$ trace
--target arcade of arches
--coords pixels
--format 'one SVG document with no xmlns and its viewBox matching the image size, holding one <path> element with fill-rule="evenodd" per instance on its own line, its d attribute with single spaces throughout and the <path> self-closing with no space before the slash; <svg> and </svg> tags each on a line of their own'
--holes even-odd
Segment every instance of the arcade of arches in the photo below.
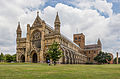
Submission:
<svg viewBox="0 0 120 79">
<path fill-rule="evenodd" d="M 79 53 L 77 53 L 73 50 L 70 50 L 70 49 L 66 47 L 61 45 L 61 47 L 64 53 L 63 54 L 62 60 L 62 64 L 76 64 L 85 63 L 87 61 L 87 57 Z"/>
<path fill-rule="evenodd" d="M 56 42 L 61 45 L 60 46 L 61 50 L 64 52 L 63 58 L 62 56 L 58 62 L 58 63 L 65 64 L 74 64 L 85 63 L 89 60 L 87 60 L 88 56 L 93 57 L 93 55 L 91 54 L 90 56 L 88 53 L 90 49 L 92 53 L 93 51 L 94 48 L 96 51 L 96 52 L 101 50 L 101 45 L 91 45 L 85 46 L 85 39 L 83 34 L 79 34 L 75 35 L 75 39 L 76 38 L 74 42 L 70 40 L 60 32 L 61 23 L 59 17 L 57 12 L 57 14 L 54 23 L 54 28 L 53 28 L 50 26 L 43 20 L 39 17 L 39 12 L 37 12 L 37 15 L 32 25 L 28 24 L 27 25 L 27 30 L 26 37 L 23 38 L 22 36 L 22 32 L 20 22 L 18 24 L 17 31 L 16 29 L 17 34 L 16 41 L 16 58 L 17 62 L 23 62 L 40 63 L 45 63 L 47 59 L 45 55 L 46 55 L 46 52 L 49 46 L 51 46 L 53 42 Z M 80 38 L 79 39 L 78 42 L 76 37 Z M 84 54 L 84 50 L 85 52 L 87 54 Z M 100 44 L 100 41 L 97 43 Z M 80 37 L 81 35 L 81 39 Z"/>
</svg>

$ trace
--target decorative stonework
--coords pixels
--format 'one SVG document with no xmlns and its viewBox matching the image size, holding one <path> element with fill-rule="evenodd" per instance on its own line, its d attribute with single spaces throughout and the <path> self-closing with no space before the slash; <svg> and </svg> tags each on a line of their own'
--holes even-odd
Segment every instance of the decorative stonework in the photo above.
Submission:
<svg viewBox="0 0 120 79">
<path fill-rule="evenodd" d="M 50 45 L 52 45 L 53 42 L 58 42 L 56 43 L 60 44 L 61 49 L 64 53 L 62 54 L 64 55 L 58 62 L 58 63 L 69 64 L 73 64 L 86 63 L 87 61 L 87 56 L 82 53 L 85 51 L 85 50 L 80 47 L 75 43 L 70 40 L 60 33 L 60 20 L 57 12 L 56 18 L 54 24 L 54 29 L 50 27 L 50 26 L 45 23 L 46 22 L 40 19 L 42 18 L 40 18 L 38 13 L 37 12 L 37 16 L 34 22 L 31 27 L 28 23 L 27 26 L 27 36 L 28 37 L 24 38 L 21 37 L 22 33 L 20 26 L 20 22 L 18 25 L 17 32 L 17 40 L 16 38 L 17 46 L 17 52 L 16 50 L 17 57 L 17 61 L 20 62 L 24 62 L 22 61 L 29 62 L 37 62 L 44 63 L 46 62 L 47 50 Z M 84 39 L 84 37 L 81 38 Z"/>
</svg>

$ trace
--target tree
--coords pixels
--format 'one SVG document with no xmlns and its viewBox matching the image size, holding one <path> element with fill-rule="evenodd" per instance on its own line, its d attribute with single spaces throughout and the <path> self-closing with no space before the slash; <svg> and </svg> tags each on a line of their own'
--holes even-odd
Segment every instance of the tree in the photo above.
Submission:
<svg viewBox="0 0 120 79">
<path fill-rule="evenodd" d="M 0 63 L 1 61 L 1 54 L 0 56 Z"/>
<path fill-rule="evenodd" d="M 118 58 L 114 58 L 113 62 L 114 62 L 115 65 L 117 63 L 116 60 Z M 119 62 L 120 64 L 120 56 L 118 59 L 118 64 Z"/>
<path fill-rule="evenodd" d="M 12 56 L 12 61 L 16 62 L 16 54 L 15 54 L 13 55 Z"/>
<path fill-rule="evenodd" d="M 62 57 L 62 53 L 63 53 L 60 49 L 59 44 L 56 42 L 54 42 L 48 49 L 48 54 L 50 58 L 51 60 L 52 58 L 52 63 L 53 61 L 54 65 L 56 65 L 56 61 L 57 61 Z"/>
<path fill-rule="evenodd" d="M 2 52 L 0 56 L 0 61 L 3 62 L 4 60 L 4 54 Z"/>
<path fill-rule="evenodd" d="M 6 62 L 10 62 L 14 60 L 13 59 L 11 55 L 10 54 L 6 54 L 5 57 L 6 58 Z"/>
<path fill-rule="evenodd" d="M 105 52 L 100 51 L 98 55 L 93 59 L 100 64 L 110 63 L 108 62 L 111 61 L 112 58 L 111 57 L 108 53 L 103 53 Z"/>
</svg>

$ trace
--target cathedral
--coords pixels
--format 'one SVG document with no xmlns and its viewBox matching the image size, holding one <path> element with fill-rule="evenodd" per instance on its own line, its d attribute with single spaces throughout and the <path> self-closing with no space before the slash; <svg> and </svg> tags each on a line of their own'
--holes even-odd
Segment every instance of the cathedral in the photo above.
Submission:
<svg viewBox="0 0 120 79">
<path fill-rule="evenodd" d="M 22 32 L 20 24 L 20 21 L 18 24 L 17 31 L 16 29 L 17 34 L 16 41 L 17 46 L 16 47 L 16 58 L 17 62 L 25 62 L 42 63 L 46 63 L 47 59 L 47 51 L 49 47 L 50 46 L 51 46 L 53 42 L 57 42 L 60 46 L 60 48 L 63 52 L 63 56 L 57 62 L 57 63 L 64 64 L 83 64 L 88 62 L 91 63 L 97 63 L 94 61 L 94 57 L 98 54 L 102 47 L 100 39 L 99 38 L 96 44 L 89 45 L 85 45 L 85 35 L 82 33 L 78 34 L 74 34 L 73 37 L 73 41 L 69 40 L 67 37 L 62 34 L 61 35 L 60 29 L 61 25 L 59 17 L 58 12 L 57 12 L 54 23 L 54 28 L 53 28 L 50 26 L 43 20 L 39 17 L 39 12 L 37 12 L 37 16 L 32 25 L 28 24 L 27 25 L 27 29 L 26 38 L 23 38 L 22 36 Z"/>
</svg>

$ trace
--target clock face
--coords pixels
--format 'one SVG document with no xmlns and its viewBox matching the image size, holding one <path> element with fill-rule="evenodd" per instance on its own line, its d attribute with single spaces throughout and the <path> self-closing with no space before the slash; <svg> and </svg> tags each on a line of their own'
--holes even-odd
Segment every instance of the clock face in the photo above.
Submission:
<svg viewBox="0 0 120 79">
<path fill-rule="evenodd" d="M 41 33 L 40 32 L 36 32 L 33 34 L 32 45 L 33 45 L 38 48 L 41 48 Z"/>
</svg>

